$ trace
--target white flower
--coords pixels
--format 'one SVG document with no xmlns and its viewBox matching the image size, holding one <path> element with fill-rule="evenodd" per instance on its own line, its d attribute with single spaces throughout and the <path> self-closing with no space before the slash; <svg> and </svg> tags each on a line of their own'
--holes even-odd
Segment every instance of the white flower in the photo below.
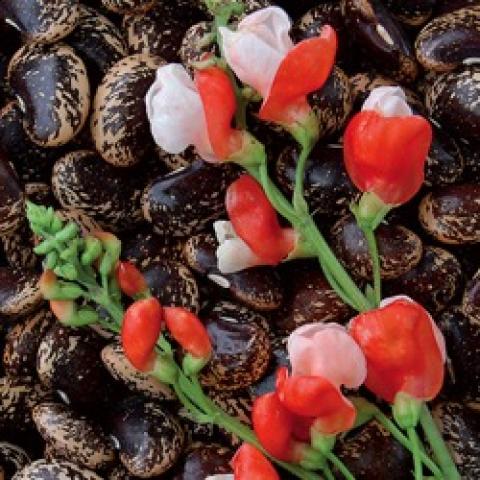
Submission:
<svg viewBox="0 0 480 480">
<path fill-rule="evenodd" d="M 202 101 L 193 81 L 183 66 L 179 64 L 169 64 L 159 68 L 156 73 L 156 80 L 149 89 L 146 96 L 146 108 L 152 134 L 155 141 L 162 149 L 169 153 L 177 154 L 183 151 L 190 145 L 194 145 L 200 156 L 207 161 L 217 161 L 210 144 L 205 116 Z"/>
<path fill-rule="evenodd" d="M 280 64 L 294 45 L 288 33 L 291 27 L 291 22 L 285 11 L 277 7 L 269 7 L 257 11 L 247 16 L 239 23 L 236 31 L 232 31 L 226 27 L 221 27 L 219 30 L 222 40 L 223 49 L 227 62 L 240 80 L 255 89 L 263 98 L 267 98 Z"/>
<path fill-rule="evenodd" d="M 216 251 L 218 269 L 224 274 L 234 273 L 258 265 L 262 264 L 261 260 L 236 233 L 230 221 L 216 221 L 214 224 L 214 229 L 219 245 Z"/>
<path fill-rule="evenodd" d="M 405 94 L 402 88 L 393 86 L 383 86 L 373 89 L 363 105 L 361 110 L 373 110 L 386 117 L 409 116 L 413 115 L 412 109 L 411 109 L 406 100 Z"/>
</svg>

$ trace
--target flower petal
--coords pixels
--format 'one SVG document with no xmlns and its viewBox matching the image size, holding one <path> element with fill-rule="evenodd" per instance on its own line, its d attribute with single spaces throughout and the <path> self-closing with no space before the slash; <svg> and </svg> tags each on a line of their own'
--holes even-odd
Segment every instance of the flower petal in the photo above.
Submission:
<svg viewBox="0 0 480 480">
<path fill-rule="evenodd" d="M 362 110 L 373 110 L 386 117 L 407 116 L 413 115 L 412 109 L 411 109 L 406 100 L 405 94 L 402 88 L 393 86 L 384 86 L 373 89 L 365 101 L 362 107 Z"/>
<path fill-rule="evenodd" d="M 192 80 L 183 66 L 179 64 L 169 64 L 159 68 L 156 73 L 156 79 L 148 91 L 146 97 L 146 107 L 152 135 L 156 143 L 167 152 L 175 154 L 182 152 L 190 145 L 194 145 L 202 157 L 207 160 L 213 158 L 213 152 L 209 142 L 206 122 L 201 98 Z"/>
<path fill-rule="evenodd" d="M 237 238 L 225 240 L 216 250 L 217 262 L 218 260 L 217 266 L 221 273 L 226 274 L 238 272 L 250 268 L 254 266 L 263 265 L 262 261 L 250 248 L 242 239 L 237 237 Z"/>
<path fill-rule="evenodd" d="M 291 362 L 293 375 L 307 375 L 320 376 L 328 380 L 337 387 L 344 385 L 349 388 L 357 388 L 364 382 L 367 372 L 365 357 L 359 346 L 343 326 L 335 323 L 315 323 L 302 326 L 293 332 L 288 339 L 287 348 Z"/>
<path fill-rule="evenodd" d="M 313 424 L 312 429 L 324 435 L 333 435 L 350 430 L 353 426 L 355 422 L 357 412 L 353 404 L 345 397 L 342 394 L 338 402 L 336 401 L 335 406 L 330 413 L 317 418 Z"/>
<path fill-rule="evenodd" d="M 269 92 L 261 108 L 259 115 L 261 119 L 282 123 L 290 123 L 296 119 L 290 117 L 288 106 L 292 105 L 298 111 L 300 99 L 306 100 L 306 96 L 310 93 L 321 88 L 327 79 L 333 67 L 337 48 L 337 37 L 333 28 L 326 24 L 322 29 L 319 36 L 305 40 L 297 44 L 287 55 L 279 67 Z"/>
<path fill-rule="evenodd" d="M 247 16 L 240 22 L 236 31 L 232 31 L 225 27 L 219 29 L 227 62 L 240 80 L 253 88 L 264 97 L 268 94 L 280 64 L 289 51 L 293 48 L 293 43 L 288 34 L 291 27 L 291 22 L 285 11 L 277 7 L 269 7 L 257 11 Z"/>
</svg>

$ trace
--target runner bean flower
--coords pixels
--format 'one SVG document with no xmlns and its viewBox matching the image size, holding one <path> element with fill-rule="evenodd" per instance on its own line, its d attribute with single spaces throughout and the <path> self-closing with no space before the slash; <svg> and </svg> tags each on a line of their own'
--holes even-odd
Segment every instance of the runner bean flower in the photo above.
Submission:
<svg viewBox="0 0 480 480">
<path fill-rule="evenodd" d="M 230 480 L 279 480 L 280 478 L 276 471 L 270 463 L 262 454 L 258 449 L 248 444 L 243 444 L 237 451 L 232 460 L 232 464 L 234 471 L 234 476 Z M 216 480 L 221 480 L 220 476 Z M 225 479 L 227 480 L 227 475 Z"/>
</svg>

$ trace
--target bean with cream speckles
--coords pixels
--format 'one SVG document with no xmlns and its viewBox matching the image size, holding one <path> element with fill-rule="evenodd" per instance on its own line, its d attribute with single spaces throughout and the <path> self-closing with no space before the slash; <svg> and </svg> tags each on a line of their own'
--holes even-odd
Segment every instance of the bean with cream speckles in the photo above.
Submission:
<svg viewBox="0 0 480 480">
<path fill-rule="evenodd" d="M 447 251 L 441 248 L 428 246 L 424 248 L 423 256 L 417 266 L 398 278 L 385 282 L 384 288 L 385 292 L 384 296 L 401 295 L 405 295 L 409 296 L 422 305 L 431 313 L 434 314 L 442 310 L 452 301 L 462 282 L 462 271 L 460 263 L 454 255 Z"/>
<path fill-rule="evenodd" d="M 92 471 L 78 466 L 66 460 L 54 460 L 48 461 L 44 459 L 40 459 L 30 464 L 15 475 L 12 480 L 103 480 L 101 477 Z"/>
<path fill-rule="evenodd" d="M 69 408 L 61 404 L 49 402 L 37 405 L 32 412 L 33 419 L 39 432 L 46 442 L 57 452 L 77 465 L 94 470 L 103 470 L 112 465 L 115 459 L 115 452 L 109 440 L 104 432 L 85 417 L 77 414 Z"/>
<path fill-rule="evenodd" d="M 39 145 L 51 147 L 66 144 L 81 130 L 86 121 L 90 106 L 90 88 L 85 65 L 72 48 L 60 43 L 49 46 L 41 45 L 27 45 L 18 50 L 12 58 L 9 65 L 8 74 L 11 86 L 18 99 L 21 108 L 24 114 L 24 127 L 31 140 Z"/>
<path fill-rule="evenodd" d="M 23 219 L 24 199 L 24 195 L 17 176 L 9 163 L 9 159 L 0 151 L 0 235 L 5 235 L 14 232 L 22 223 Z"/>
<path fill-rule="evenodd" d="M 72 46 L 85 63 L 89 76 L 92 87 L 98 85 L 102 78 L 113 65 L 127 55 L 127 47 L 121 31 L 111 21 L 94 9 L 80 4 L 79 9 L 79 18 L 78 23 L 75 29 L 64 41 Z"/>
<path fill-rule="evenodd" d="M 31 458 L 23 448 L 9 442 L 2 441 L 0 444 L 0 465 L 3 467 L 4 479 L 8 480 L 8 479 L 12 478 L 15 473 L 31 463 Z"/>
<path fill-rule="evenodd" d="M 429 114 L 446 129 L 458 137 L 478 141 L 480 130 L 480 66 L 473 66 L 461 70 L 442 74 L 436 77 L 432 85 L 427 89 L 425 102 Z"/>
<path fill-rule="evenodd" d="M 376 231 L 376 235 L 380 257 L 381 272 L 382 278 L 387 279 L 396 278 L 409 271 L 418 264 L 422 256 L 422 241 L 415 233 L 400 225 L 387 225 L 383 224 Z M 361 278 L 370 279 L 372 274 L 370 257 L 365 239 L 353 216 L 346 216 L 339 220 L 332 228 L 331 233 L 334 250 L 343 263 L 356 275 Z"/>
<path fill-rule="evenodd" d="M 116 408 L 111 419 L 112 428 L 111 433 L 118 440 L 120 461 L 132 475 L 148 478 L 165 473 L 177 462 L 183 450 L 184 442 L 184 432 L 177 418 L 159 404 L 151 402 L 146 402 L 140 399 L 134 398 L 127 400 Z"/>
<path fill-rule="evenodd" d="M 271 348 L 268 323 L 264 317 L 242 306 L 228 302 L 220 302 L 208 313 L 202 317 L 212 342 L 213 351 L 211 360 L 201 374 L 201 380 L 204 385 L 216 390 L 229 391 L 243 389 L 258 381 L 266 371 L 271 357 Z"/>
<path fill-rule="evenodd" d="M 480 399 L 480 319 L 478 315 L 478 309 L 473 316 L 470 307 L 468 292 L 466 293 L 462 307 L 452 307 L 443 312 L 438 319 L 438 324 L 445 337 L 448 350 L 449 364 L 448 370 L 450 374 L 449 391 L 453 398 L 467 397 Z M 462 310 L 470 315 L 467 316 L 462 313 Z M 479 309 L 475 304 L 474 308 Z"/>
<path fill-rule="evenodd" d="M 0 314 L 9 317 L 15 318 L 32 312 L 41 305 L 43 298 L 38 286 L 39 274 L 32 270 L 16 270 L 9 267 L 0 267 Z"/>
<path fill-rule="evenodd" d="M 437 404 L 433 409 L 433 416 L 443 436 L 452 452 L 462 479 L 469 480 L 480 478 L 480 404 L 477 402 L 454 402 L 446 401 Z"/>
<path fill-rule="evenodd" d="M 427 194 L 422 200 L 419 207 L 419 219 L 424 229 L 438 241 L 449 244 L 475 243 L 480 242 L 480 185 L 474 184 L 462 184 L 443 187 Z"/>
<path fill-rule="evenodd" d="M 139 201 L 130 171 L 113 167 L 102 160 L 96 153 L 85 150 L 79 150 L 61 157 L 55 164 L 52 176 L 52 185 L 54 194 L 57 200 L 64 209 L 78 209 L 86 213 L 99 223 L 102 227 L 116 231 L 129 229 L 140 220 Z"/>
<path fill-rule="evenodd" d="M 121 344 L 114 343 L 104 347 L 101 353 L 101 357 L 106 367 L 112 376 L 117 380 L 122 382 L 131 390 L 142 394 L 149 398 L 155 399 L 170 400 L 175 398 L 171 389 L 167 386 L 151 376 L 134 368 L 125 356 Z"/>
<path fill-rule="evenodd" d="M 181 45 L 182 40 L 189 26 L 202 19 L 202 15 L 200 11 L 182 4 L 167 2 L 160 2 L 147 12 L 133 15 L 125 15 L 123 21 L 123 28 L 126 31 L 130 54 L 141 54 L 157 55 L 163 58 L 168 62 L 173 62 L 178 61 L 178 51 Z"/>
<path fill-rule="evenodd" d="M 117 13 L 126 14 L 146 12 L 154 6 L 157 0 L 101 0 L 104 7 L 113 12 Z"/>
<path fill-rule="evenodd" d="M 49 310 L 41 309 L 13 327 L 7 334 L 3 356 L 3 364 L 6 374 L 10 376 L 35 376 L 37 350 L 44 335 L 54 322 L 53 316 Z"/>
<path fill-rule="evenodd" d="M 273 314 L 272 319 L 276 330 L 282 333 L 289 334 L 298 327 L 308 323 L 325 322 L 344 322 L 351 314 L 351 310 L 338 296 L 330 286 L 317 266 L 308 262 L 295 262 L 284 267 L 282 274 L 285 286 L 285 300 L 281 308 Z"/>
<path fill-rule="evenodd" d="M 212 165 L 199 160 L 194 162 L 190 166 L 156 179 L 146 188 L 142 200 L 142 206 L 145 219 L 153 225 L 155 231 L 160 234 L 182 237 L 201 232 L 211 221 L 219 218 L 225 213 L 224 198 L 226 189 L 237 176 L 237 169 L 231 165 Z"/>
<path fill-rule="evenodd" d="M 203 55 L 211 53 L 215 53 L 216 48 L 215 43 L 215 37 L 213 33 L 213 25 L 211 22 L 203 21 L 191 26 L 186 32 L 182 40 L 179 50 L 179 56 L 183 64 L 191 69 L 195 63 L 200 61 Z"/>
<path fill-rule="evenodd" d="M 416 40 L 415 47 L 418 60 L 426 69 L 441 72 L 454 70 L 463 63 L 467 64 L 472 61 L 480 64 L 480 5 L 476 7 L 469 7 L 435 18 L 422 29 Z"/>
<path fill-rule="evenodd" d="M 103 79 L 94 98 L 91 125 L 92 136 L 97 149 L 105 161 L 117 166 L 125 167 L 133 165 L 154 152 L 154 143 L 151 135 L 145 107 L 144 99 L 148 89 L 154 81 L 156 69 L 165 63 L 160 57 L 139 54 L 127 57 L 121 60 L 110 69 Z"/>
<path fill-rule="evenodd" d="M 337 216 L 347 213 L 351 202 L 356 198 L 358 192 L 351 182 L 345 170 L 341 145 L 325 145 L 317 144 L 310 155 L 307 163 L 305 177 L 305 196 L 311 211 L 315 214 L 323 214 L 329 216 Z M 275 176 L 282 189 L 292 196 L 295 179 L 295 171 L 298 153 L 297 149 L 289 146 L 285 148 L 279 156 L 275 165 Z"/>
<path fill-rule="evenodd" d="M 353 35 L 357 46 L 362 47 L 362 53 L 368 61 L 373 62 L 375 66 L 396 80 L 406 82 L 411 82 L 417 77 L 418 67 L 410 42 L 392 15 L 379 0 L 341 0 L 341 6 L 349 33 Z"/>
<path fill-rule="evenodd" d="M 385 4 L 401 23 L 411 27 L 417 27 L 423 25 L 431 16 L 437 0 L 386 0 Z"/>
<path fill-rule="evenodd" d="M 235 299 L 252 309 L 262 311 L 276 310 L 282 304 L 283 294 L 279 276 L 273 268 L 267 267 L 255 267 L 231 274 L 222 274 L 217 267 L 216 250 L 218 243 L 212 234 L 200 234 L 190 238 L 185 244 L 184 255 L 187 264 L 196 272 L 204 276 L 217 285 L 228 290 Z"/>
<path fill-rule="evenodd" d="M 64 37 L 74 29 L 79 17 L 79 0 L 3 0 L 0 4 L 0 18 L 2 18 L 19 30 L 28 42 L 52 43 L 57 41 Z"/>
</svg>

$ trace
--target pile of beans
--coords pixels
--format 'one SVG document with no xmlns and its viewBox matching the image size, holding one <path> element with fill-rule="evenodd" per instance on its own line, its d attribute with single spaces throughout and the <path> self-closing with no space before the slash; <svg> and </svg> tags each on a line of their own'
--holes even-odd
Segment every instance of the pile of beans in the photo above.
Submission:
<svg viewBox="0 0 480 480">
<path fill-rule="evenodd" d="M 0 312 L 0 479 L 29 480 L 129 480 L 139 478 L 170 480 L 202 480 L 209 475 L 230 472 L 229 462 L 239 440 L 208 426 L 198 426 L 187 417 L 169 388 L 132 369 L 116 339 L 100 329 L 67 329 L 53 319 L 36 285 L 41 267 L 33 252 L 34 240 L 25 222 L 25 199 L 54 206 L 63 218 L 75 220 L 85 233 L 99 227 L 116 233 L 123 241 L 123 255 L 142 269 L 152 290 L 163 305 L 180 305 L 200 314 L 213 340 L 213 359 L 200 378 L 214 401 L 247 423 L 253 397 L 272 388 L 274 368 L 286 363 L 285 337 L 301 324 L 326 321 L 347 322 L 353 313 L 331 289 L 314 261 L 296 261 L 277 267 L 260 267 L 224 276 L 217 269 L 212 221 L 225 217 L 224 190 L 240 173 L 235 166 L 206 164 L 192 151 L 172 156 L 156 148 L 150 133 L 143 100 L 158 67 L 167 62 L 182 62 L 190 67 L 207 51 L 213 51 L 211 18 L 199 2 L 190 0 L 0 0 Z M 385 294 L 407 294 L 430 310 L 446 337 L 449 356 L 448 380 L 433 410 L 465 479 L 480 479 L 480 270 L 480 115 L 480 1 L 474 0 L 279 0 L 295 21 L 291 36 L 297 41 L 316 35 L 327 22 L 339 33 L 340 47 L 336 65 L 324 88 L 310 97 L 323 137 L 311 155 L 306 174 L 306 193 L 310 208 L 340 259 L 359 282 L 370 279 L 371 266 L 365 241 L 347 208 L 358 194 L 343 169 L 341 142 L 343 127 L 372 89 L 380 85 L 403 85 L 412 109 L 432 119 L 435 139 L 429 154 L 424 188 L 410 204 L 393 212 L 377 232 Z M 374 421 L 338 442 L 337 453 L 359 480 L 404 480 L 412 469 L 410 455 Z M 289 136 L 258 122 L 252 114 L 248 124 L 267 146 L 272 176 L 285 193 L 292 193 L 297 152 Z M 269 0 L 246 0 L 247 13 L 271 4 Z"/>
</svg>

